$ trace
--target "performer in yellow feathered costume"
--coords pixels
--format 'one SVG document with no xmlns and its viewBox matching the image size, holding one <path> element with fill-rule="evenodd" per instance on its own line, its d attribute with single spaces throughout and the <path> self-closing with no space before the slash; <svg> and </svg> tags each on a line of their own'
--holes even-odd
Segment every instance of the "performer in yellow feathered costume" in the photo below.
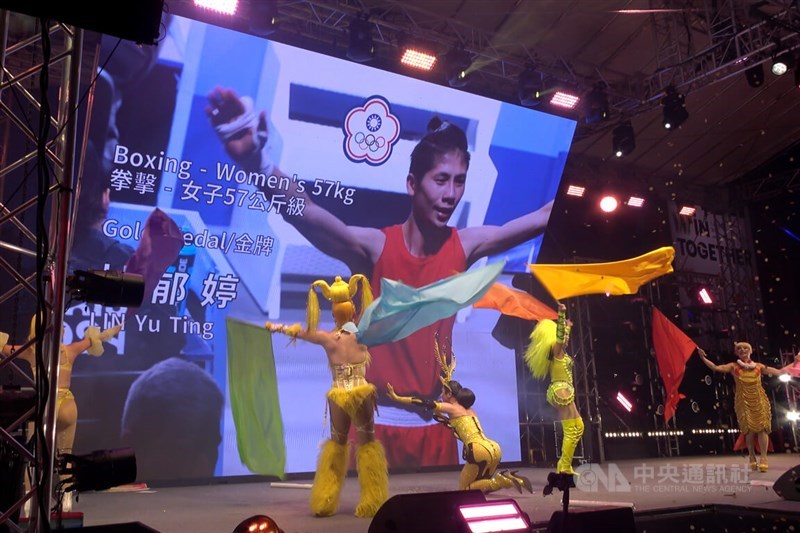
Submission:
<svg viewBox="0 0 800 533">
<path fill-rule="evenodd" d="M 532 493 L 532 485 L 527 477 L 518 475 L 516 471 L 496 471 L 502 458 L 502 451 L 498 443 L 486 436 L 476 413 L 472 408 L 476 398 L 472 390 L 463 386 L 452 378 L 456 363 L 455 354 L 449 353 L 451 363 L 447 362 L 448 352 L 440 346 L 437 337 L 434 344 L 434 351 L 442 373 L 440 379 L 443 386 L 441 401 L 433 401 L 418 397 L 397 395 L 391 383 L 387 383 L 388 397 L 394 401 L 409 405 L 419 405 L 432 411 L 434 419 L 451 429 L 456 438 L 463 442 L 462 457 L 465 462 L 460 475 L 459 484 L 460 490 L 481 490 L 484 494 L 502 489 L 515 487 L 521 494 L 523 488 Z"/>
<path fill-rule="evenodd" d="M 104 343 L 118 334 L 122 327 L 122 323 L 102 331 L 96 326 L 87 327 L 83 338 L 69 344 L 61 344 L 58 365 L 58 374 L 56 404 L 55 439 L 56 453 L 61 454 L 72 454 L 76 434 L 78 415 L 77 403 L 70 389 L 72 369 L 75 361 L 79 355 L 85 352 L 95 357 L 101 356 L 104 352 Z M 4 358 L 15 355 L 28 362 L 35 378 L 38 368 L 36 363 L 34 342 L 36 338 L 36 314 L 31 319 L 28 341 L 25 345 L 7 345 L 8 335 L 0 331 L 0 352 Z M 72 499 L 71 492 L 67 492 L 62 503 L 62 512 L 70 511 L 72 507 Z M 71 476 L 61 475 L 62 480 Z"/>
<path fill-rule="evenodd" d="M 535 378 L 544 380 L 549 374 L 550 380 L 546 395 L 547 400 L 556 410 L 561 421 L 564 433 L 561 456 L 557 464 L 557 472 L 561 474 L 574 474 L 572 463 L 574 451 L 584 431 L 584 423 L 575 404 L 575 392 L 572 373 L 573 360 L 566 352 L 571 325 L 566 318 L 565 305 L 558 303 L 558 318 L 556 322 L 548 319 L 539 321 L 529 337 L 531 341 L 524 355 L 525 362 Z"/>
<path fill-rule="evenodd" d="M 321 280 L 315 281 L 310 287 L 307 310 L 308 325 L 305 331 L 299 323 L 291 326 L 267 323 L 266 327 L 273 332 L 278 332 L 322 346 L 326 353 L 334 382 L 327 394 L 331 434 L 321 450 L 310 497 L 310 509 L 315 516 L 331 516 L 337 512 L 340 494 L 347 468 L 348 450 L 347 439 L 351 424 L 355 425 L 358 446 L 356 454 L 357 469 L 361 493 L 355 516 L 372 518 L 388 497 L 388 471 L 383 445 L 374 438 L 374 412 L 376 405 L 376 387 L 365 380 L 365 372 L 371 358 L 366 346 L 359 343 L 356 337 L 358 330 L 354 322 L 356 310 L 352 300 L 361 281 L 362 310 L 372 302 L 372 295 L 367 277 L 356 273 L 347 283 L 337 276 L 332 286 Z M 317 288 L 321 290 L 323 296 L 332 302 L 335 327 L 331 332 L 317 329 L 319 321 L 319 306 L 316 293 Z"/>
</svg>

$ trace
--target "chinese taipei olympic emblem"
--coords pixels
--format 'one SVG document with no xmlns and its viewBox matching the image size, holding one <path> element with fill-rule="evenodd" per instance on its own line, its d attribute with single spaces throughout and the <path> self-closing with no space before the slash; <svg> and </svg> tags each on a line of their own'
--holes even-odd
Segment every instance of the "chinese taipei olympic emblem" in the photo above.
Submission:
<svg viewBox="0 0 800 533">
<path fill-rule="evenodd" d="M 366 100 L 363 106 L 352 108 L 345 117 L 343 128 L 344 134 L 344 153 L 352 162 L 362 162 L 376 166 L 381 165 L 389 159 L 394 145 L 399 138 L 400 126 L 399 120 L 391 112 L 388 102 L 380 96 L 372 96 Z"/>
</svg>

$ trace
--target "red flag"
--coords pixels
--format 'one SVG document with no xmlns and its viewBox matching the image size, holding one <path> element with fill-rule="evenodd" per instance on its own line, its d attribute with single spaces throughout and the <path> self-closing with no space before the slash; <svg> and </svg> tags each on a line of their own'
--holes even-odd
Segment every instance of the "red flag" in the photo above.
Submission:
<svg viewBox="0 0 800 533">
<path fill-rule="evenodd" d="M 474 308 L 498 309 L 502 314 L 517 317 L 528 320 L 537 321 L 545 319 L 557 319 L 557 312 L 528 293 L 510 288 L 500 283 L 494 283 L 482 298 L 473 304 Z"/>
<path fill-rule="evenodd" d="M 664 417 L 666 422 L 673 417 L 679 400 L 686 397 L 678 392 L 678 390 L 684 375 L 686 363 L 693 352 L 698 346 L 664 315 L 657 308 L 652 307 L 652 334 L 656 358 L 665 389 Z"/>
</svg>

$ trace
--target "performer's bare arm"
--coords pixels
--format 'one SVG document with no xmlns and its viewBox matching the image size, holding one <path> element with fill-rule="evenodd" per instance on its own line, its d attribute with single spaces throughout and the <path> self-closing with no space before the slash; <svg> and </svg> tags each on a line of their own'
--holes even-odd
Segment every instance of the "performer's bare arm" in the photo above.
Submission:
<svg viewBox="0 0 800 533">
<path fill-rule="evenodd" d="M 471 265 L 480 258 L 500 253 L 538 236 L 544 231 L 550 216 L 553 202 L 550 201 L 534 212 L 521 216 L 506 223 L 501 226 L 480 226 L 465 228 L 458 231 L 467 259 L 467 264 Z"/>
<path fill-rule="evenodd" d="M 789 372 L 784 368 L 778 369 L 769 366 L 763 365 L 763 373 L 769 376 L 778 376 L 783 374 L 787 374 Z"/>
<path fill-rule="evenodd" d="M 714 372 L 729 373 L 732 371 L 733 367 L 732 363 L 721 365 L 717 365 L 710 361 L 707 357 L 706 352 L 702 349 L 698 347 L 697 351 L 705 365 Z"/>
</svg>

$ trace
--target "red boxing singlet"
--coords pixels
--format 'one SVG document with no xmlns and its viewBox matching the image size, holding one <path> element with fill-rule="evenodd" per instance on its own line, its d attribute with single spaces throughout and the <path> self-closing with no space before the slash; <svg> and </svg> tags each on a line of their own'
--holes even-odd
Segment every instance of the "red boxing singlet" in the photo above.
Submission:
<svg viewBox="0 0 800 533">
<path fill-rule="evenodd" d="M 440 369 L 434 355 L 434 339 L 437 332 L 441 343 L 448 348 L 451 344 L 455 315 L 421 329 L 405 338 L 393 343 L 370 347 L 372 361 L 367 370 L 367 380 L 375 385 L 381 393 L 385 391 L 386 382 L 391 383 L 397 394 L 417 396 L 428 399 L 437 399 L 441 388 L 439 379 Z M 417 288 L 466 271 L 466 259 L 461 241 L 455 228 L 451 228 L 451 234 L 436 254 L 422 258 L 412 256 L 405 246 L 401 224 L 382 229 L 386 240 L 381 254 L 373 269 L 371 285 L 375 297 L 379 296 L 381 278 L 396 280 Z"/>
</svg>

